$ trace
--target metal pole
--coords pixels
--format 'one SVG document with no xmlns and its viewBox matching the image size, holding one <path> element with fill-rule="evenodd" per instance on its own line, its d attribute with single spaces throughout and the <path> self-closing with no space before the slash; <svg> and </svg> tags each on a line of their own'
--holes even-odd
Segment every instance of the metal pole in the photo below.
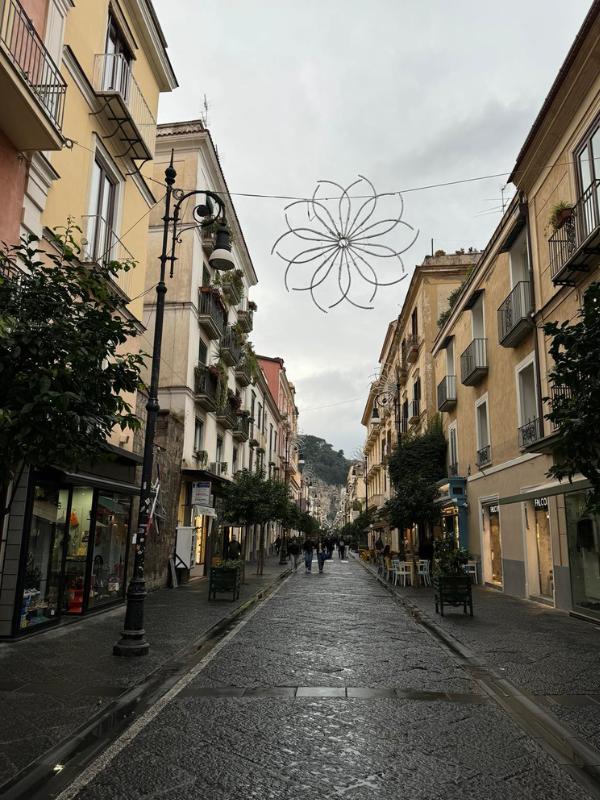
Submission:
<svg viewBox="0 0 600 800">
<path fill-rule="evenodd" d="M 156 422 L 159 409 L 158 396 L 161 351 L 166 288 L 165 279 L 166 264 L 168 259 L 168 242 L 172 194 L 176 176 L 171 154 L 171 162 L 165 171 L 166 192 L 162 250 L 160 258 L 160 279 L 156 287 L 157 304 L 152 358 L 151 377 L 148 400 L 146 405 L 147 415 L 137 531 L 133 539 L 135 548 L 133 573 L 127 591 L 127 603 L 124 627 L 120 640 L 113 646 L 113 654 L 120 656 L 139 656 L 147 654 L 150 645 L 145 637 L 144 622 L 144 605 L 146 594 L 144 570 L 145 548 L 149 525 L 152 495 L 153 455 Z"/>
</svg>

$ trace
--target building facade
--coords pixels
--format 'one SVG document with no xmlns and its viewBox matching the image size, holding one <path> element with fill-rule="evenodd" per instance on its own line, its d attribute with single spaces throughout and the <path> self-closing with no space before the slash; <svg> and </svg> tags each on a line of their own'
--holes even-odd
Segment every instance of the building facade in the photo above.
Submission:
<svg viewBox="0 0 600 800">
<path fill-rule="evenodd" d="M 3 204 L 0 223 L 13 239 L 18 218 L 21 233 L 35 234 L 53 248 L 53 231 L 72 223 L 75 237 L 81 229 L 81 263 L 103 263 L 109 260 L 131 260 L 136 266 L 120 276 L 114 287 L 127 303 L 127 312 L 145 335 L 142 315 L 147 257 L 147 217 L 157 199 L 150 181 L 155 142 L 155 122 L 160 94 L 177 86 L 167 54 L 165 41 L 151 3 L 145 0 L 75 4 L 68 0 L 20 3 L 10 0 L 0 10 L 0 67 L 3 97 L 9 98 L 9 114 L 2 113 L 4 132 L 14 148 L 27 153 L 21 162 L 24 172 L 15 182 L 10 197 L 13 207 Z M 75 473 L 52 469 L 25 473 L 18 487 L 7 524 L 1 535 L 0 636 L 18 635 L 105 608 L 123 599 L 127 575 L 131 520 L 139 488 L 136 476 L 142 443 L 138 437 L 116 430 L 106 448 L 111 460 L 84 465 Z M 14 155 L 3 139 L 0 169 L 14 169 Z M 130 404 L 144 408 L 135 396 L 129 397 Z M 20 80 L 9 74 L 10 61 Z M 21 59 L 31 58 L 29 71 Z"/>
</svg>

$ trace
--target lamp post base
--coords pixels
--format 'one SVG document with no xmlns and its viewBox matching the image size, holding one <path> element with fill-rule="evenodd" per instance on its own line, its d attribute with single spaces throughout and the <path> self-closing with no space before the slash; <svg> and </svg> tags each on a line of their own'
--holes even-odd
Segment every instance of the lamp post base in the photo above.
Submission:
<svg viewBox="0 0 600 800">
<path fill-rule="evenodd" d="M 145 631 L 128 632 L 124 631 L 120 641 L 113 646 L 113 654 L 117 656 L 128 657 L 134 657 L 146 655 L 149 651 L 149 644 L 145 637 Z"/>
<path fill-rule="evenodd" d="M 146 655 L 149 650 L 149 644 L 145 637 L 144 620 L 144 602 L 146 595 L 144 578 L 134 577 L 130 582 L 127 593 L 127 605 L 123 631 L 119 640 L 113 647 L 113 654 L 117 656 L 129 657 Z"/>
</svg>

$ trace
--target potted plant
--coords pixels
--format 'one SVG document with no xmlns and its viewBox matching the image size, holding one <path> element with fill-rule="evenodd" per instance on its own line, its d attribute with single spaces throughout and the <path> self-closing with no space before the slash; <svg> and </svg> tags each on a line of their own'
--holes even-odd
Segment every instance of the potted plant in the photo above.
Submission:
<svg viewBox="0 0 600 800">
<path fill-rule="evenodd" d="M 433 582 L 436 613 L 444 614 L 444 606 L 449 605 L 454 607 L 463 606 L 463 611 L 466 615 L 468 606 L 471 616 L 473 616 L 471 577 L 464 572 L 464 567 L 469 559 L 469 553 L 465 548 L 457 547 L 453 536 L 447 536 L 434 542 L 434 553 Z"/>
<path fill-rule="evenodd" d="M 249 301 L 248 304 L 248 310 L 253 312 L 257 311 L 257 304 L 253 301 Z"/>
<path fill-rule="evenodd" d="M 559 229 L 565 224 L 565 222 L 573 217 L 573 205 L 564 201 L 558 201 L 552 208 L 549 220 L 549 223 L 555 231 Z"/>
</svg>

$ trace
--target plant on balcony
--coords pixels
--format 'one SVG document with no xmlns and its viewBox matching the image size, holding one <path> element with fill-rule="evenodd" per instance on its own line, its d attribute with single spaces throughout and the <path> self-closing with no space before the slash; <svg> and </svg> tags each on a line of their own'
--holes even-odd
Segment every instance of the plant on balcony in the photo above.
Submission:
<svg viewBox="0 0 600 800">
<path fill-rule="evenodd" d="M 248 309 L 249 311 L 256 312 L 258 309 L 257 304 L 253 301 L 249 301 L 248 304 Z"/>
<path fill-rule="evenodd" d="M 226 407 L 229 389 L 228 384 L 228 371 L 226 366 L 220 358 L 219 361 L 213 366 L 216 367 L 218 381 L 217 390 L 217 407 L 222 410 Z"/>
<path fill-rule="evenodd" d="M 24 237 L 19 244 L 0 251 L 0 521 L 12 498 L 7 496 L 9 484 L 17 485 L 25 468 L 51 465 L 71 470 L 104 454 L 107 439 L 114 428 L 137 430 L 141 424 L 127 398 L 139 388 L 143 354 L 122 351 L 140 333 L 126 311 L 125 304 L 107 280 L 107 276 L 115 278 L 127 267 L 115 261 L 102 265 L 79 263 L 80 248 L 76 239 L 80 230 L 69 223 L 67 227 L 57 230 L 54 249 L 42 249 L 34 236 Z"/>
<path fill-rule="evenodd" d="M 244 286 L 243 281 L 243 273 L 241 269 L 237 269 L 226 272 L 220 279 L 220 282 L 223 289 L 226 294 L 230 293 L 237 298 L 241 298 L 243 294 L 243 290 Z"/>
<path fill-rule="evenodd" d="M 573 216 L 573 205 L 565 201 L 560 201 L 552 207 L 549 219 L 549 224 L 554 230 L 558 230 L 563 226 L 565 222 Z"/>
<path fill-rule="evenodd" d="M 246 333 L 238 321 L 231 326 L 231 330 L 235 340 L 239 345 L 243 345 L 246 340 Z"/>
<path fill-rule="evenodd" d="M 241 396 L 230 389 L 228 391 L 228 397 L 229 403 L 232 409 L 236 412 L 240 411 L 242 401 Z"/>
<path fill-rule="evenodd" d="M 598 368 L 600 357 L 600 283 L 590 284 L 584 295 L 583 305 L 579 313 L 579 321 L 574 323 L 570 321 L 547 323 L 544 327 L 545 335 L 551 337 L 549 352 L 554 364 L 549 376 L 551 383 L 565 390 L 555 394 L 551 400 L 551 411 L 546 416 L 558 429 L 557 439 L 553 447 L 554 462 L 547 474 L 560 480 L 567 478 L 570 482 L 577 473 L 584 475 L 593 486 L 588 495 L 588 510 L 592 513 L 600 514 L 600 448 L 598 442 L 598 410 L 600 406 L 600 372 Z"/>
<path fill-rule="evenodd" d="M 436 521 L 439 515 L 439 509 L 435 502 L 437 491 L 436 483 L 446 475 L 446 441 L 444 437 L 440 418 L 438 414 L 432 420 L 428 430 L 424 434 L 401 437 L 389 460 L 389 474 L 395 493 L 384 507 L 392 524 L 402 530 L 415 524 L 428 525 Z"/>
<path fill-rule="evenodd" d="M 254 350 L 251 341 L 245 341 L 243 348 L 243 360 L 248 366 L 253 381 L 256 380 L 260 372 L 260 367 Z"/>
</svg>

